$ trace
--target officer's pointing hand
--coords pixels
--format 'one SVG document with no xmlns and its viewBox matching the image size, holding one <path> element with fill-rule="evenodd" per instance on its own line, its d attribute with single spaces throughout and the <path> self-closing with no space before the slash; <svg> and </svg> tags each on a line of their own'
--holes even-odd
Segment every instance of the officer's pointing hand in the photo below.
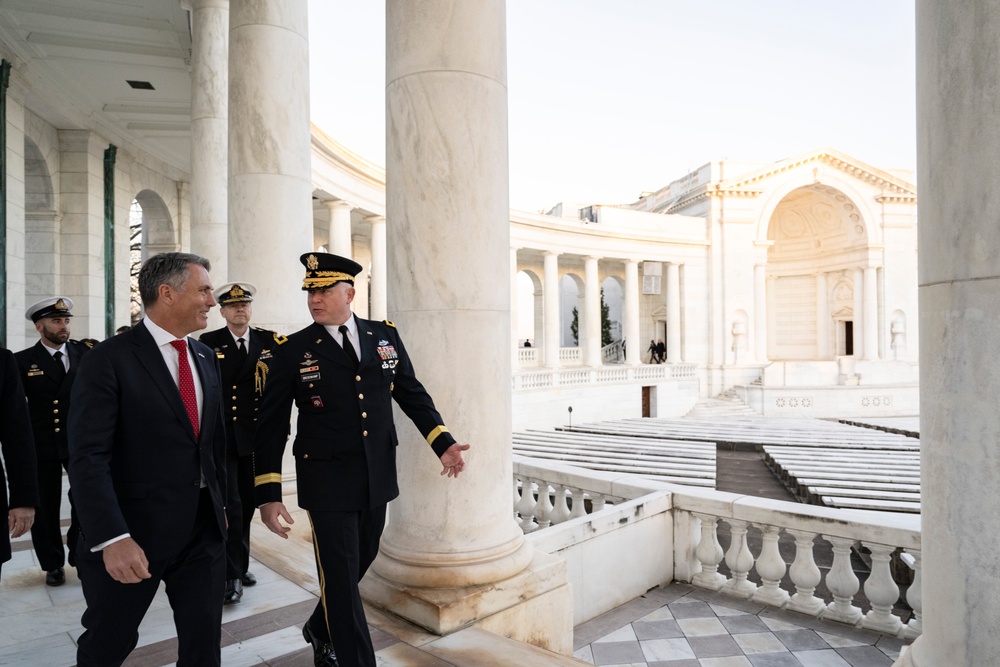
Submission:
<svg viewBox="0 0 1000 667">
<path fill-rule="evenodd" d="M 274 533 L 287 540 L 290 527 L 282 525 L 279 521 L 279 517 L 289 524 L 293 524 L 294 521 L 286 509 L 283 503 L 279 502 L 270 502 L 260 507 L 260 513 L 263 523 Z"/>
<path fill-rule="evenodd" d="M 448 448 L 440 458 L 443 468 L 440 474 L 450 477 L 457 477 L 464 469 L 465 463 L 462 456 L 462 452 L 469 450 L 472 445 L 455 443 Z"/>
</svg>

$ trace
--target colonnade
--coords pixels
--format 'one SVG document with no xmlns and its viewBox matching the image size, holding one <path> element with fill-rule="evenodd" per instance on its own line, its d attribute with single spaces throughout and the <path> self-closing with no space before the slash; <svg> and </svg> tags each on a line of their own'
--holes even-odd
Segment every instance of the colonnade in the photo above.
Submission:
<svg viewBox="0 0 1000 667">
<path fill-rule="evenodd" d="M 547 368 L 559 368 L 562 364 L 560 357 L 560 294 L 559 251 L 542 250 L 543 265 L 541 295 L 542 339 L 534 343 L 541 353 L 541 365 Z M 583 264 L 584 303 L 579 326 L 581 357 L 584 366 L 595 367 L 603 364 L 601 338 L 601 298 L 600 263 L 603 258 L 595 255 L 586 255 L 581 257 Z M 640 260 L 630 259 L 615 259 L 615 263 L 624 262 L 624 283 L 623 336 L 626 342 L 626 365 L 640 365 L 647 348 L 640 333 L 641 316 L 640 299 L 642 283 L 639 274 Z M 667 327 L 667 363 L 682 363 L 680 263 L 665 263 L 667 276 L 665 291 Z M 516 274 L 518 269 L 517 254 L 518 248 L 511 248 L 512 271 Z M 517 312 L 516 279 L 512 284 L 512 311 Z M 511 338 L 516 341 L 516 334 Z"/>
</svg>

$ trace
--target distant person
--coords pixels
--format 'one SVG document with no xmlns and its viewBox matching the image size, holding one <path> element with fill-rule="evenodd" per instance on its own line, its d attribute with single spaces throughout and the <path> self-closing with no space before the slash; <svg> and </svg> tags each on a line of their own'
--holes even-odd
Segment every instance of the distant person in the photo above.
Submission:
<svg viewBox="0 0 1000 667">
<path fill-rule="evenodd" d="M 144 263 L 137 278 L 146 317 L 129 331 L 109 339 L 87 354 L 74 385 L 70 425 L 70 476 L 78 503 L 81 531 L 78 565 L 87 606 L 81 619 L 85 630 L 77 642 L 77 667 L 120 666 L 138 642 L 138 627 L 163 580 L 173 614 L 178 640 L 178 666 L 220 666 L 221 619 L 225 576 L 225 546 L 226 448 L 221 401 L 222 389 L 214 351 L 187 335 L 206 327 L 210 308 L 215 305 L 206 259 L 192 254 L 172 252 L 155 255 Z"/>
<path fill-rule="evenodd" d="M 656 349 L 657 363 L 661 363 L 665 362 L 666 358 L 666 350 L 665 345 L 662 339 L 656 342 Z"/>
<path fill-rule="evenodd" d="M 650 358 L 649 363 L 659 363 L 657 348 L 655 340 L 651 339 L 649 348 L 647 350 L 650 354 Z"/>
<path fill-rule="evenodd" d="M 532 346 L 530 339 L 526 339 L 524 345 L 525 348 L 531 348 Z"/>
<path fill-rule="evenodd" d="M 7 530 L 0 539 L 0 566 L 11 558 L 10 539 L 20 537 L 31 529 L 39 503 L 37 470 L 30 417 L 15 358 L 9 350 L 0 347 L 0 453 L 0 512 L 7 517 Z"/>
<path fill-rule="evenodd" d="M 94 344 L 70 339 L 73 302 L 69 297 L 56 296 L 40 300 L 26 309 L 25 318 L 33 322 L 40 339 L 34 345 L 15 354 L 19 368 L 31 418 L 37 468 L 39 503 L 31 533 L 34 550 L 48 586 L 62 586 L 65 582 L 65 563 L 75 567 L 78 525 L 72 488 L 69 492 L 71 519 L 64 546 L 60 522 L 60 511 L 63 493 L 63 471 L 67 469 L 69 456 L 66 422 L 71 400 L 71 390 L 81 360 Z"/>
</svg>

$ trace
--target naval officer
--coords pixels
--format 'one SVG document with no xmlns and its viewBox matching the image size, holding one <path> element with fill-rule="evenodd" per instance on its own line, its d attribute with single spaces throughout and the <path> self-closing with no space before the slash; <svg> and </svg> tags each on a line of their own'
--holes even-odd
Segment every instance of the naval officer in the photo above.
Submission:
<svg viewBox="0 0 1000 667">
<path fill-rule="evenodd" d="M 250 526 L 255 507 L 253 450 L 259 404 L 266 382 L 273 348 L 280 337 L 272 331 L 249 326 L 253 314 L 252 303 L 257 288 L 249 283 L 227 283 L 215 290 L 215 297 L 227 326 L 201 335 L 199 340 L 213 349 L 220 364 L 223 392 L 223 411 L 225 416 L 227 443 L 227 470 L 228 480 L 226 513 L 228 524 L 226 551 L 227 578 L 224 604 L 238 604 L 242 598 L 244 586 L 256 585 L 256 578 L 249 570 Z"/>
<path fill-rule="evenodd" d="M 353 314 L 350 306 L 355 296 L 354 278 L 363 268 L 350 259 L 319 252 L 301 255 L 306 272 L 303 284 L 313 324 L 293 334 L 275 348 L 275 359 L 261 406 L 255 454 L 257 499 L 263 521 L 271 531 L 287 539 L 291 518 L 281 500 L 281 466 L 292 402 L 298 407 L 297 433 L 292 447 L 296 462 L 298 504 L 307 511 L 312 525 L 321 592 L 320 601 L 303 628 L 304 639 L 312 645 L 317 666 L 374 667 L 375 659 L 358 585 L 376 555 L 385 520 L 387 503 L 398 495 L 395 454 L 397 442 L 391 398 L 415 424 L 443 465 L 442 475 L 458 477 L 465 465 L 462 454 L 470 445 L 456 443 L 415 372 L 394 324 L 362 319 Z"/>
<path fill-rule="evenodd" d="M 63 472 L 67 467 L 69 455 L 67 440 L 66 418 L 69 410 L 71 389 L 82 357 L 93 346 L 70 339 L 73 301 L 63 295 L 40 300 L 27 308 L 25 318 L 33 322 L 40 339 L 32 346 L 15 354 L 28 404 L 34 438 L 40 503 L 31 530 L 32 543 L 41 568 L 46 572 L 45 583 L 50 586 L 59 586 L 65 583 L 64 565 L 67 561 L 60 525 Z M 69 566 L 75 566 L 78 523 L 70 491 L 71 523 L 66 536 Z"/>
</svg>

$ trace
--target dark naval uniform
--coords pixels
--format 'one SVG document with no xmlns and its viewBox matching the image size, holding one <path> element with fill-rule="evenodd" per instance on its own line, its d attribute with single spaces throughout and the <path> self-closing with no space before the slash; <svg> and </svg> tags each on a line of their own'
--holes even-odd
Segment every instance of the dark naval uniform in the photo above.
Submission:
<svg viewBox="0 0 1000 667">
<path fill-rule="evenodd" d="M 248 571 L 250 526 L 255 507 L 254 492 L 254 442 L 259 404 L 267 380 L 276 342 L 284 339 L 271 331 L 250 326 L 247 331 L 248 344 L 246 354 L 240 353 L 232 333 L 226 327 L 200 335 L 200 341 L 213 348 L 220 366 L 227 442 L 228 497 L 226 511 L 229 527 L 226 546 L 227 580 L 241 579 Z"/>
<path fill-rule="evenodd" d="M 342 667 L 374 667 L 375 659 L 358 585 L 377 554 L 386 514 L 386 504 L 398 495 L 395 449 L 398 443 L 392 409 L 393 399 L 413 422 L 439 458 L 455 443 L 423 385 L 418 380 L 396 328 L 389 322 L 369 321 L 352 316 L 360 349 L 342 347 L 343 332 L 335 339 L 324 325 L 315 323 L 289 336 L 286 342 L 277 346 L 260 412 L 255 453 L 257 503 L 261 505 L 281 500 L 281 462 L 287 439 L 292 402 L 298 407 L 297 429 L 292 449 L 296 462 L 298 505 L 309 512 L 321 589 L 321 600 L 303 629 L 304 638 L 314 646 L 314 664 L 326 667 L 336 664 L 331 644 Z M 335 289 L 338 282 L 351 283 L 362 267 L 349 259 L 322 253 L 308 253 L 300 258 L 308 270 L 303 290 Z"/>
<path fill-rule="evenodd" d="M 47 350 L 41 341 L 30 347 L 15 354 L 28 403 L 34 437 L 40 502 L 31 531 L 33 545 L 42 570 L 51 571 L 64 567 L 66 559 L 60 527 L 60 511 L 63 471 L 67 466 L 69 457 L 66 424 L 70 401 L 70 393 L 81 359 L 91 347 L 74 340 L 65 343 L 69 362 L 68 372 Z M 75 565 L 76 545 L 79 528 L 70 490 L 71 522 L 66 538 L 71 566 Z"/>
<path fill-rule="evenodd" d="M 36 462 L 29 416 L 14 354 L 0 347 L 0 451 L 2 455 L 0 466 L 0 517 L 6 520 L 11 508 L 37 508 L 38 504 Z M 0 531 L 0 565 L 12 557 L 8 531 Z M 9 500 L 7 494 L 8 484 L 10 488 Z"/>
</svg>

